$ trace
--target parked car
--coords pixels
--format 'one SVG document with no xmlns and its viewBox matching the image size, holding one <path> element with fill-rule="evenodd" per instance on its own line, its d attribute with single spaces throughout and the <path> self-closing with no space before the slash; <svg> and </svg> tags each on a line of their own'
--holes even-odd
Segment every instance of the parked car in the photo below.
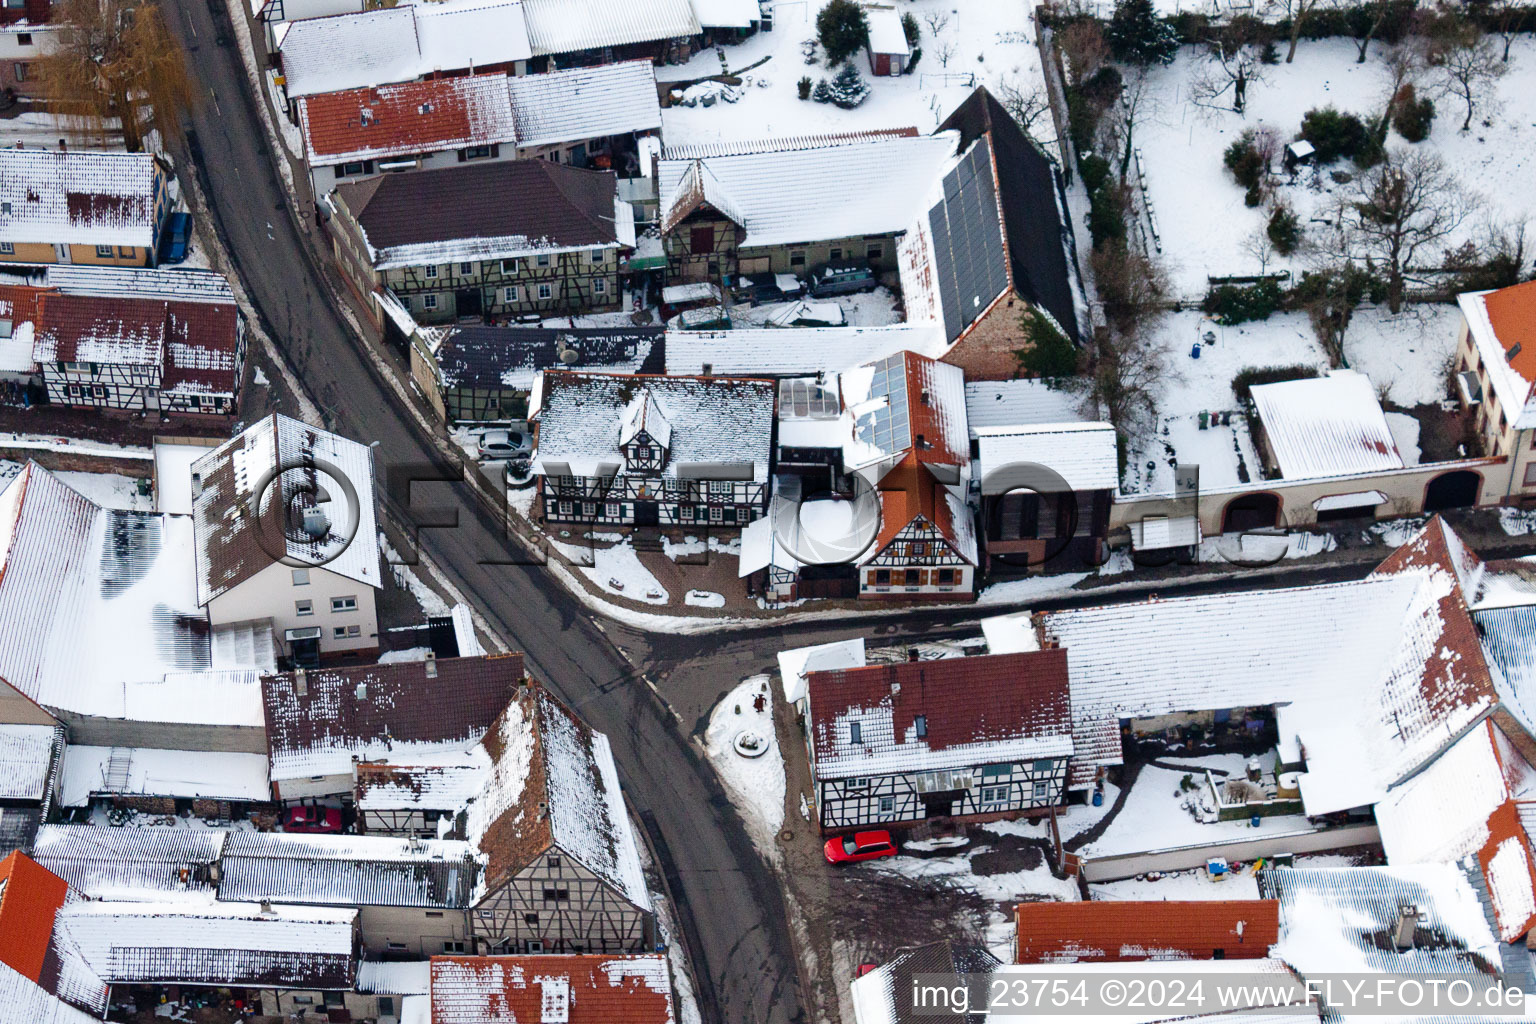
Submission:
<svg viewBox="0 0 1536 1024">
<path fill-rule="evenodd" d="M 342 820 L 340 810 L 335 808 L 298 806 L 290 808 L 284 818 L 283 827 L 285 831 L 297 833 L 338 833 L 342 831 Z"/>
<path fill-rule="evenodd" d="M 743 276 L 735 290 L 738 300 L 748 301 L 753 306 L 781 302 L 800 297 L 805 294 L 805 284 L 796 275 L 785 273 L 778 274 L 761 273 Z"/>
<path fill-rule="evenodd" d="M 521 454 L 526 454 L 531 451 L 531 439 L 521 431 L 501 429 L 486 430 L 480 437 L 477 444 L 478 456 L 481 460 L 499 460 L 510 459 Z"/>
<path fill-rule="evenodd" d="M 173 264 L 182 262 L 187 258 L 192 220 L 190 213 L 177 212 L 170 215 L 162 238 L 159 262 L 163 264 Z"/>
<path fill-rule="evenodd" d="M 833 864 L 857 862 L 895 855 L 897 850 L 890 833 L 882 830 L 856 833 L 832 838 L 825 843 L 824 850 L 827 861 Z"/>
<path fill-rule="evenodd" d="M 874 291 L 878 286 L 878 281 L 868 265 L 846 262 L 824 264 L 818 267 L 810 274 L 809 294 L 817 298 L 835 295 Z"/>
</svg>

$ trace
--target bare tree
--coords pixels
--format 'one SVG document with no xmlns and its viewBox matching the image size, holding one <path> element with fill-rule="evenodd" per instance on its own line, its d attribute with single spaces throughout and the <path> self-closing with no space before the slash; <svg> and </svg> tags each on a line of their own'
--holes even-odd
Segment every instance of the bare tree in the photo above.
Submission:
<svg viewBox="0 0 1536 1024">
<path fill-rule="evenodd" d="M 946 68 L 955 55 L 956 51 L 955 45 L 951 42 L 944 42 L 936 52 L 937 59 L 939 60 L 941 67 Z"/>
<path fill-rule="evenodd" d="M 120 122 L 124 146 L 131 151 L 143 150 L 145 133 L 152 127 L 167 135 L 179 129 L 183 115 L 192 107 L 193 91 L 181 47 L 166 28 L 158 3 L 129 0 L 65 0 L 55 7 L 54 17 L 66 27 L 55 50 L 39 59 L 38 70 L 48 98 L 66 122 L 103 140 L 109 136 L 113 119 Z M 144 106 L 149 107 L 148 124 L 144 123 Z"/>
<path fill-rule="evenodd" d="M 1064 59 L 1067 75 L 1071 84 L 1076 86 L 1090 78 L 1110 60 L 1110 50 L 1104 38 L 1101 22 L 1093 19 L 1085 19 L 1069 24 L 1055 34 L 1056 44 Z"/>
<path fill-rule="evenodd" d="M 1365 63 L 1369 44 L 1381 29 L 1392 10 L 1393 0 L 1372 0 L 1362 9 L 1365 17 L 1369 18 L 1365 32 L 1358 40 L 1357 63 Z"/>
<path fill-rule="evenodd" d="M 1123 332 L 1108 328 L 1099 335 L 1097 346 L 1097 356 L 1087 383 L 1090 395 L 1115 426 L 1121 438 L 1150 433 L 1155 423 L 1159 397 L 1171 373 L 1167 347 L 1148 331 Z"/>
<path fill-rule="evenodd" d="M 1508 67 L 1499 57 L 1493 44 L 1484 36 L 1480 27 L 1469 19 L 1458 19 L 1457 24 L 1433 43 L 1429 53 L 1428 63 L 1438 73 L 1442 94 L 1458 97 L 1465 106 L 1465 116 L 1461 131 L 1469 131 L 1476 104 L 1483 102 L 1496 81 L 1508 72 Z"/>
<path fill-rule="evenodd" d="M 1488 0 L 1487 7 L 1493 31 L 1502 41 L 1501 62 L 1508 62 L 1513 39 L 1517 36 L 1523 15 L 1529 8 L 1518 0 Z"/>
<path fill-rule="evenodd" d="M 1171 289 L 1166 271 L 1161 264 L 1146 254 L 1121 244 L 1104 244 L 1092 251 L 1091 261 L 1097 292 L 1107 320 L 1120 334 L 1134 334 L 1144 331 L 1161 313 Z"/>
<path fill-rule="evenodd" d="M 1333 6 L 1337 0 L 1289 0 L 1286 6 L 1290 24 L 1289 46 L 1285 59 L 1286 63 L 1292 63 L 1307 19 L 1319 9 Z"/>
<path fill-rule="evenodd" d="M 1339 222 L 1344 253 L 1379 269 L 1386 277 L 1388 305 L 1394 314 L 1402 310 L 1408 278 L 1421 254 L 1431 252 L 1461 225 L 1473 207 L 1472 199 L 1434 153 L 1415 149 L 1405 153 L 1390 153 L 1383 162 L 1357 178 L 1357 195 L 1343 202 Z"/>
<path fill-rule="evenodd" d="M 924 20 L 928 27 L 932 36 L 936 39 L 949 24 L 949 14 L 941 10 L 928 11 L 924 16 Z"/>
<path fill-rule="evenodd" d="M 1118 172 L 1121 183 L 1126 183 L 1135 146 L 1135 134 L 1137 127 L 1145 121 L 1155 106 L 1147 81 L 1147 68 L 1132 66 L 1127 68 L 1119 97 L 1105 112 L 1098 127 L 1103 152 L 1119 154 Z"/>
<path fill-rule="evenodd" d="M 1004 108 L 1026 132 L 1031 132 L 1036 123 L 1050 112 L 1049 101 L 1042 84 L 1022 85 L 1018 76 L 1010 74 L 996 85 L 997 98 Z"/>
<path fill-rule="evenodd" d="M 1383 51 L 1382 60 L 1387 86 L 1382 115 L 1376 127 L 1378 138 L 1385 138 L 1397 99 L 1404 86 L 1415 83 L 1423 70 L 1425 57 L 1422 48 L 1415 43 L 1401 43 Z"/>
<path fill-rule="evenodd" d="M 1259 269 L 1259 277 L 1267 275 L 1268 266 L 1275 255 L 1275 247 L 1268 234 L 1266 227 L 1262 225 L 1242 238 L 1241 245 L 1243 251 L 1257 262 Z"/>
</svg>

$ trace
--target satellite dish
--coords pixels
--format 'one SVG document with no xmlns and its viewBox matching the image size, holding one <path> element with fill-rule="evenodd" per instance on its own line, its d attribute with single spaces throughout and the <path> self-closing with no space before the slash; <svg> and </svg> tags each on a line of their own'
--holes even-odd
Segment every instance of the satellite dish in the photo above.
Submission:
<svg viewBox="0 0 1536 1024">
<path fill-rule="evenodd" d="M 573 347 L 568 346 L 560 348 L 558 353 L 558 357 L 562 363 L 569 366 L 573 366 L 579 363 L 581 356 L 579 350 Z"/>
</svg>

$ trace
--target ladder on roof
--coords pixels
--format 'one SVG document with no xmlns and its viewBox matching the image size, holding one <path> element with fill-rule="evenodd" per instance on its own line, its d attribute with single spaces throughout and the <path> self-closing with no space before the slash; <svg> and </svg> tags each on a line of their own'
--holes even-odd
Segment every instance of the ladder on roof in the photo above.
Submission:
<svg viewBox="0 0 1536 1024">
<path fill-rule="evenodd" d="M 103 783 L 105 792 L 114 793 L 122 793 L 128 788 L 132 759 L 132 752 L 130 748 L 113 747 L 110 752 L 108 760 L 103 770 Z"/>
</svg>

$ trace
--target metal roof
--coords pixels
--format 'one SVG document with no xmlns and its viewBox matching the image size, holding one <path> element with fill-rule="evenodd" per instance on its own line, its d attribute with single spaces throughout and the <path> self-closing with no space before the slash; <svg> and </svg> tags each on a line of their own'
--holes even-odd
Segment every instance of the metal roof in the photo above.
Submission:
<svg viewBox="0 0 1536 1024">
<path fill-rule="evenodd" d="M 481 871 L 471 844 L 449 840 L 418 840 L 380 836 L 276 834 L 241 831 L 232 834 L 224 849 L 218 897 L 222 901 L 259 901 L 338 906 L 389 906 L 461 909 L 469 906 Z"/>
</svg>

